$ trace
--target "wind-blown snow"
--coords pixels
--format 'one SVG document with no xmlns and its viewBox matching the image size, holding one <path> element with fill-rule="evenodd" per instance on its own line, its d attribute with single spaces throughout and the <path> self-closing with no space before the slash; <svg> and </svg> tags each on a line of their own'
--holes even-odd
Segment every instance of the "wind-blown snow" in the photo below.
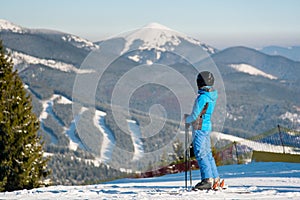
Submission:
<svg viewBox="0 0 300 200">
<path fill-rule="evenodd" d="M 238 71 L 243 72 L 248 74 L 257 76 L 261 76 L 271 79 L 278 79 L 278 78 L 270 74 L 268 74 L 260 70 L 253 66 L 246 64 L 233 64 L 229 65 L 229 66 Z"/>
<path fill-rule="evenodd" d="M 103 139 L 101 147 L 101 155 L 100 159 L 105 162 L 108 162 L 111 158 L 113 150 L 115 146 L 115 139 L 113 133 L 109 130 L 105 124 L 105 119 L 106 113 L 98 110 L 96 110 L 95 113 L 94 120 L 94 124 L 97 129 L 103 134 Z"/>
<path fill-rule="evenodd" d="M 78 186 L 53 186 L 42 188 L 38 188 L 30 190 L 22 190 L 10 192 L 4 192 L 0 193 L 0 199 L 45 200 L 61 199 L 59 200 L 80 199 L 94 200 L 103 199 L 141 200 L 139 199 L 156 200 L 174 200 L 211 199 L 271 199 L 273 200 L 300 199 L 300 173 L 299 164 L 295 163 L 252 163 L 245 165 L 230 165 L 218 167 L 219 174 L 225 181 L 229 188 L 222 191 L 185 191 L 184 173 L 173 174 L 160 177 L 135 179 L 122 179 L 96 185 Z M 195 185 L 200 179 L 199 169 L 192 171 L 192 185 Z"/>
</svg>

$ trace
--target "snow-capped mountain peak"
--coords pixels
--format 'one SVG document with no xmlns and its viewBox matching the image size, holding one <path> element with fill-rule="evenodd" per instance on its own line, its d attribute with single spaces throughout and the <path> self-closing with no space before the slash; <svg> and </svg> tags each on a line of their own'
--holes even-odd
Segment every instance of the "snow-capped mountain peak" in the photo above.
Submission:
<svg viewBox="0 0 300 200">
<path fill-rule="evenodd" d="M 144 50 L 148 50 L 155 49 L 159 51 L 164 52 L 168 50 L 172 50 L 171 46 L 172 47 L 179 45 L 180 41 L 177 35 L 170 29 L 164 26 L 157 23 L 151 23 L 125 36 L 126 43 L 124 48 L 122 52 L 120 53 L 122 54 L 126 52 L 134 46 L 134 42 L 141 41 L 142 43 L 137 48 L 142 51 Z"/>
<path fill-rule="evenodd" d="M 123 36 L 126 42 L 123 49 L 120 54 L 123 54 L 130 51 L 154 51 L 157 55 L 153 58 L 151 60 L 153 63 L 159 60 L 162 53 L 167 52 L 175 52 L 179 48 L 185 48 L 190 45 L 199 46 L 201 47 L 210 54 L 215 53 L 215 49 L 204 44 L 198 40 L 187 36 L 184 34 L 173 30 L 163 25 L 153 22 L 155 23 L 150 23 L 141 28 L 131 32 Z M 137 62 L 136 58 L 139 57 L 138 62 L 143 62 L 150 59 L 145 57 L 140 54 L 138 55 L 130 55 L 129 59 L 134 57 L 134 61 Z"/>
<path fill-rule="evenodd" d="M 151 22 L 153 23 L 150 23 L 144 26 L 143 28 L 160 29 L 163 30 L 175 31 L 161 24 L 155 22 Z"/>
<path fill-rule="evenodd" d="M 0 31 L 4 30 L 13 32 L 18 33 L 22 33 L 24 32 L 24 28 L 6 20 L 2 19 L 0 19 Z"/>
</svg>

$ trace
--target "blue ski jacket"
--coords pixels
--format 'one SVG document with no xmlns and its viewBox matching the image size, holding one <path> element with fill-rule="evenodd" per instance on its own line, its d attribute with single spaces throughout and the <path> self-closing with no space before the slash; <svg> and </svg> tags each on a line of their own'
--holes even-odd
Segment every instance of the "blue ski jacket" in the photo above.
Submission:
<svg viewBox="0 0 300 200">
<path fill-rule="evenodd" d="M 211 116 L 214 110 L 214 109 L 218 95 L 217 90 L 215 90 L 210 86 L 205 86 L 198 91 L 198 95 L 194 103 L 193 109 L 191 113 L 186 119 L 186 123 L 192 124 L 193 130 L 197 130 L 210 131 L 212 130 Z"/>
</svg>

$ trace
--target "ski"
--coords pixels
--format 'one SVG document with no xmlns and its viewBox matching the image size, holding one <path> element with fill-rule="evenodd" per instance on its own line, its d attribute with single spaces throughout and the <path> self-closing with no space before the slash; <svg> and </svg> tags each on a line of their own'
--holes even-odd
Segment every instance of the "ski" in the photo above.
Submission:
<svg viewBox="0 0 300 200">
<path fill-rule="evenodd" d="M 227 185 L 226 187 L 225 182 L 223 178 L 222 180 L 220 180 L 214 183 L 212 187 L 213 188 L 207 189 L 198 189 L 194 187 L 191 188 L 192 191 L 209 190 L 215 190 L 213 191 L 223 190 L 227 189 Z"/>
<path fill-rule="evenodd" d="M 219 186 L 215 189 L 210 189 L 200 190 L 196 188 L 192 188 L 191 192 L 202 192 L 207 193 L 211 191 L 214 192 L 230 193 L 241 194 L 249 194 L 253 192 L 254 191 L 250 189 L 252 188 L 230 188 L 227 186 L 221 187 Z"/>
<path fill-rule="evenodd" d="M 222 189 L 226 189 L 225 184 L 225 182 L 223 178 L 221 181 L 219 180 L 214 183 L 212 189 L 215 190 Z"/>
<path fill-rule="evenodd" d="M 236 188 L 232 187 L 232 188 L 225 186 L 223 188 L 219 187 L 216 189 L 208 189 L 200 190 L 193 187 L 189 190 L 185 190 L 184 188 L 174 188 L 170 190 L 166 190 L 158 189 L 148 192 L 148 194 L 156 195 L 157 194 L 161 195 L 164 194 L 173 195 L 177 196 L 178 195 L 182 195 L 185 193 L 193 192 L 198 193 L 204 194 L 209 193 L 209 194 L 216 193 L 223 193 L 242 194 L 249 194 L 256 191 L 251 188 L 243 187 Z"/>
</svg>

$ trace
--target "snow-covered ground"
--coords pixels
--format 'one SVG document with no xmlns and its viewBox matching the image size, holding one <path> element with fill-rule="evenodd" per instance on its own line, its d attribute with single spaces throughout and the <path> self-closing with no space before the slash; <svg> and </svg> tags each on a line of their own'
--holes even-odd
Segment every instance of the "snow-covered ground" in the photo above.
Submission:
<svg viewBox="0 0 300 200">
<path fill-rule="evenodd" d="M 132 120 L 127 120 L 129 129 L 131 134 L 132 139 L 134 147 L 134 155 L 133 160 L 137 160 L 142 157 L 144 153 L 143 144 L 141 140 L 142 135 L 140 131 L 140 127 L 138 125 L 136 121 Z"/>
<path fill-rule="evenodd" d="M 261 76 L 271 79 L 278 79 L 278 78 L 270 74 L 268 74 L 260 70 L 253 66 L 246 64 L 230 64 L 232 65 L 228 65 L 238 71 L 243 72 L 248 74 L 257 76 Z"/>
<path fill-rule="evenodd" d="M 234 165 L 222 166 L 218 168 L 221 178 L 225 179 L 228 189 L 221 191 L 188 191 L 184 190 L 184 173 L 175 174 L 152 178 L 134 179 L 122 179 L 96 185 L 78 186 L 54 186 L 43 188 L 39 188 L 31 190 L 23 190 L 11 192 L 6 192 L 0 193 L 0 199 L 44 200 L 49 199 L 59 199 L 63 200 L 70 199 L 136 199 L 161 199 L 165 200 L 170 199 L 258 199 L 300 199 L 300 164 L 296 163 L 250 163 L 246 165 Z M 199 170 L 192 171 L 193 185 L 199 181 Z"/>
<path fill-rule="evenodd" d="M 41 64 L 48 67 L 64 72 L 74 72 L 78 74 L 94 73 L 93 72 L 95 71 L 91 70 L 85 70 L 76 68 L 75 66 L 67 63 L 62 62 L 49 59 L 43 59 L 39 58 L 29 55 L 20 52 L 9 50 L 10 53 L 13 60 L 13 62 L 15 65 L 16 66 L 20 64 L 23 64 L 21 68 L 20 67 L 19 65 L 18 70 L 20 72 L 24 70 L 28 67 L 29 67 L 29 64 L 33 64 L 36 65 Z"/>
<path fill-rule="evenodd" d="M 105 162 L 108 162 L 110 159 L 112 155 L 113 150 L 115 146 L 115 139 L 112 132 L 110 130 L 105 124 L 105 119 L 106 113 L 102 111 L 96 110 L 94 118 L 94 124 L 99 130 L 103 135 L 103 142 L 101 148 L 101 160 Z"/>
</svg>

